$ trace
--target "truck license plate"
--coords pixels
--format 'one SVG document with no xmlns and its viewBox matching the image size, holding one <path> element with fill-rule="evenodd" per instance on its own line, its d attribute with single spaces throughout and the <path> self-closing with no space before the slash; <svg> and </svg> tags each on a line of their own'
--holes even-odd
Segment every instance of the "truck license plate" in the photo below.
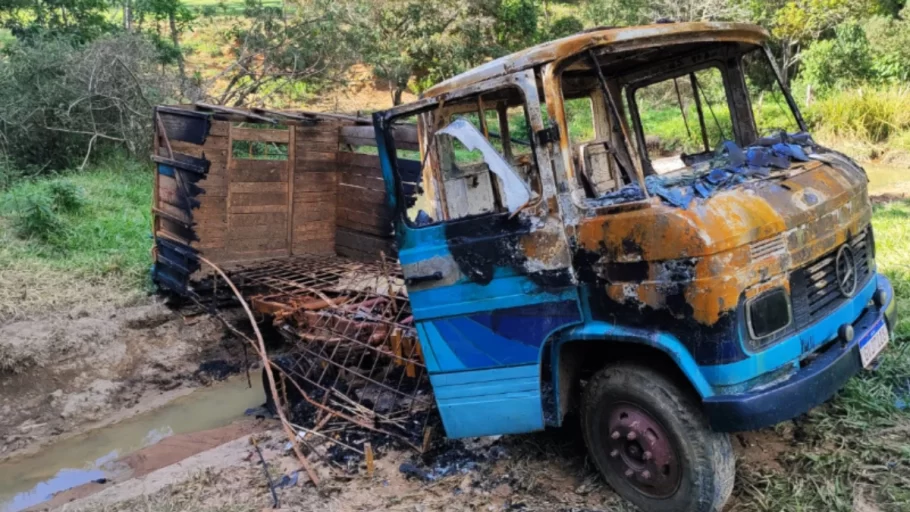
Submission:
<svg viewBox="0 0 910 512">
<path fill-rule="evenodd" d="M 868 368 L 875 359 L 888 343 L 890 338 L 887 327 L 882 321 L 871 335 L 867 335 L 864 339 L 860 341 L 860 351 L 861 361 L 864 368 Z"/>
</svg>

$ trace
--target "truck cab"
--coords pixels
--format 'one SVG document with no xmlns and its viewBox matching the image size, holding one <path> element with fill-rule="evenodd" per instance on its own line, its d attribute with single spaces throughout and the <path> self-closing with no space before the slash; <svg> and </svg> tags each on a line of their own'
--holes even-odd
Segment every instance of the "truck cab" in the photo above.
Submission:
<svg viewBox="0 0 910 512">
<path fill-rule="evenodd" d="M 769 35 L 758 26 L 728 23 L 667 23 L 636 27 L 594 29 L 495 60 L 427 89 L 419 101 L 374 114 L 374 124 L 401 265 L 423 353 L 447 436 L 452 438 L 537 431 L 562 424 L 570 412 L 577 411 L 591 456 L 611 487 L 645 511 L 718 511 L 732 492 L 734 462 L 727 432 L 757 429 L 796 417 L 830 398 L 853 375 L 872 366 L 889 340 L 897 315 L 891 285 L 877 270 L 865 171 L 848 157 L 814 142 L 765 45 Z M 412 123 L 418 125 L 419 156 L 395 147 L 395 129 Z"/>
</svg>

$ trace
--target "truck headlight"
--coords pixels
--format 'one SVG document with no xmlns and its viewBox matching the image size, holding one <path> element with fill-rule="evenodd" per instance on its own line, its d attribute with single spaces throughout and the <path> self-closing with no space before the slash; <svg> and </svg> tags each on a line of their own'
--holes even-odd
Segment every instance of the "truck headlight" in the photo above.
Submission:
<svg viewBox="0 0 910 512">
<path fill-rule="evenodd" d="M 792 321 L 792 312 L 788 294 L 784 288 L 778 288 L 767 292 L 749 301 L 746 305 L 746 319 L 750 335 L 754 341 L 766 338 L 788 327 Z M 761 345 L 761 343 L 753 343 L 752 345 Z"/>
</svg>

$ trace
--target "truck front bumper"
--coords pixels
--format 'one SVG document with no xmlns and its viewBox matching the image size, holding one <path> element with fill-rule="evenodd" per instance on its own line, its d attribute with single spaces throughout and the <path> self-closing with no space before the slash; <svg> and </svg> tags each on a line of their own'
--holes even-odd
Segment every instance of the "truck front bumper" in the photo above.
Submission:
<svg viewBox="0 0 910 512">
<path fill-rule="evenodd" d="M 860 344 L 883 320 L 891 333 L 897 323 L 897 309 L 892 286 L 884 276 L 878 274 L 878 291 L 883 293 L 881 306 L 871 304 L 853 324 L 855 336 L 850 343 L 836 341 L 784 381 L 760 390 L 734 395 L 715 395 L 704 400 L 704 408 L 713 430 L 720 432 L 731 432 L 753 430 L 772 425 L 798 416 L 826 401 L 845 385 L 848 380 L 862 369 L 862 365 L 859 350 Z"/>
</svg>

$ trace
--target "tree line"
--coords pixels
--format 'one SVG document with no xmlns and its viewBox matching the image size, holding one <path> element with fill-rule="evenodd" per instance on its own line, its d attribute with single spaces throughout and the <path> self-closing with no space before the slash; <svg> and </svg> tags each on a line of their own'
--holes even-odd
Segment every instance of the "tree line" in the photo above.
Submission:
<svg viewBox="0 0 910 512">
<path fill-rule="evenodd" d="M 138 155 L 148 150 L 152 106 L 158 102 L 203 100 L 229 105 L 268 104 L 270 99 L 294 87 L 326 92 L 343 82 L 346 71 L 354 64 L 366 64 L 376 79 L 388 84 L 392 102 L 398 104 L 407 90 L 416 94 L 433 84 L 495 57 L 591 27 L 644 24 L 659 20 L 692 21 L 720 20 L 757 22 L 772 33 L 772 48 L 786 80 L 814 88 L 818 93 L 861 84 L 906 83 L 910 77 L 910 9 L 903 0 L 301 0 L 245 0 L 240 14 L 221 26 L 219 36 L 229 50 L 231 61 L 211 77 L 187 68 L 183 38 L 204 17 L 218 13 L 215 5 L 196 6 L 175 0 L 0 0 L 0 70 L 0 157 L 0 167 L 30 173 L 87 163 L 93 154 L 111 148 L 123 148 Z"/>
</svg>

